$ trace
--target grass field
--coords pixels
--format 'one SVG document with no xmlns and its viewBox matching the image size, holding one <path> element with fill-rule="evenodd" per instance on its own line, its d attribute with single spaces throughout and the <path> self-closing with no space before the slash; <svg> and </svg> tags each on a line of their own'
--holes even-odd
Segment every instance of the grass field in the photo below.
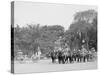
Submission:
<svg viewBox="0 0 100 75">
<path fill-rule="evenodd" d="M 93 69 L 97 69 L 97 62 L 96 61 L 94 62 L 78 63 L 76 63 L 68 64 L 70 63 L 66 64 L 56 64 L 58 63 L 52 64 L 50 59 L 48 60 L 41 60 L 34 63 L 25 63 L 19 64 L 21 63 L 16 63 L 14 66 L 15 73 L 31 73 L 36 72 L 34 73 L 39 72 L 50 72 L 61 71 L 65 71 L 78 70 L 84 70 Z"/>
</svg>

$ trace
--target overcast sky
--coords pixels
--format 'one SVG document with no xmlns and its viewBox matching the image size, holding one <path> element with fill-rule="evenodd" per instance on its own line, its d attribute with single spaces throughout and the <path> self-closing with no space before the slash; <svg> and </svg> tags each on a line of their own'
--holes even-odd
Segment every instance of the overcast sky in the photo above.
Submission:
<svg viewBox="0 0 100 75">
<path fill-rule="evenodd" d="M 26 26 L 28 24 L 39 24 L 43 26 L 44 25 L 61 25 L 67 29 L 72 22 L 74 15 L 76 12 L 82 11 L 86 10 L 91 9 L 97 10 L 97 7 L 95 6 L 79 5 L 76 5 L 62 4 L 44 3 L 28 2 L 22 2 L 24 1 L 20 2 L 16 1 L 15 4 L 14 15 L 15 25 L 16 27 L 16 23 L 17 24 L 21 26 Z"/>
</svg>

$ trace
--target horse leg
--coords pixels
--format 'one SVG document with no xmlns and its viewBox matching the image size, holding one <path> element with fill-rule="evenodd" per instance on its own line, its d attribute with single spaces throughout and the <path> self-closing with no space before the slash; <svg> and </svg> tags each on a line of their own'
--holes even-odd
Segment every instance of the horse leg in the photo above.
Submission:
<svg viewBox="0 0 100 75">
<path fill-rule="evenodd" d="M 80 62 L 82 62 L 83 58 L 83 56 L 80 56 Z"/>
<path fill-rule="evenodd" d="M 80 57 L 78 55 L 77 60 L 78 63 L 80 61 Z"/>
<path fill-rule="evenodd" d="M 72 62 L 71 56 L 70 55 L 69 58 L 71 64 Z"/>
<path fill-rule="evenodd" d="M 69 57 L 65 56 L 65 62 L 69 63 L 68 62 L 68 58 Z"/>
<path fill-rule="evenodd" d="M 52 56 L 52 63 L 56 62 L 55 61 L 55 60 Z"/>
<path fill-rule="evenodd" d="M 76 56 L 74 56 L 74 61 L 76 61 Z"/>
<path fill-rule="evenodd" d="M 62 58 L 58 57 L 58 63 L 61 64 L 61 59 Z"/>
<path fill-rule="evenodd" d="M 65 63 L 65 59 L 64 58 L 66 57 L 62 56 L 62 63 L 64 64 Z"/>
<path fill-rule="evenodd" d="M 87 57 L 83 56 L 83 62 L 85 62 L 85 58 Z"/>
</svg>

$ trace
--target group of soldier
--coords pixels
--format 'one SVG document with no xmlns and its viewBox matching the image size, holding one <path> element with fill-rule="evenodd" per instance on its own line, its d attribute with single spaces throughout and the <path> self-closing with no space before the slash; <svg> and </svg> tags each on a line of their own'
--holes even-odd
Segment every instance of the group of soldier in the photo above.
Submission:
<svg viewBox="0 0 100 75">
<path fill-rule="evenodd" d="M 62 63 L 63 64 L 68 63 L 81 62 L 86 62 L 90 61 L 94 58 L 93 55 L 95 51 L 93 47 L 92 49 L 88 51 L 89 50 L 85 50 L 87 49 L 83 47 L 82 48 L 81 50 L 72 50 L 68 49 L 70 50 L 66 50 L 62 49 L 64 50 L 59 50 L 55 51 L 55 50 L 51 52 L 50 51 L 50 56 L 52 60 L 52 64 L 53 63 L 57 62 L 55 61 L 58 60 L 58 63 L 61 64 Z M 94 52 L 93 53 L 93 51 L 94 51 Z"/>
</svg>

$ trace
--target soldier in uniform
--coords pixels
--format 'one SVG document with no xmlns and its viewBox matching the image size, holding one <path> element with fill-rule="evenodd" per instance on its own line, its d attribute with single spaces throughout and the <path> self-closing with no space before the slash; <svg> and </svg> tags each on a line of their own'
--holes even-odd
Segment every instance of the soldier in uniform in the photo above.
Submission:
<svg viewBox="0 0 100 75">
<path fill-rule="evenodd" d="M 81 56 L 82 58 L 80 59 L 83 59 L 83 62 L 86 62 L 87 57 L 88 58 L 87 54 L 88 56 L 88 52 L 84 46 L 83 44 L 81 51 Z"/>
<path fill-rule="evenodd" d="M 72 60 L 75 61 L 76 61 L 76 53 L 77 55 L 75 48 L 73 51 Z"/>
<path fill-rule="evenodd" d="M 72 63 L 72 53 L 70 49 L 68 47 L 66 50 L 65 61 L 65 62 L 69 63 L 68 62 Z"/>
<path fill-rule="evenodd" d="M 51 55 L 52 63 L 55 63 L 56 56 L 54 51 L 52 51 L 50 55 Z"/>
<path fill-rule="evenodd" d="M 76 55 L 77 61 L 78 62 L 82 61 L 81 60 L 81 57 L 80 50 L 78 50 Z"/>
<path fill-rule="evenodd" d="M 63 63 L 64 64 L 65 63 L 64 59 L 64 55 L 63 51 L 58 51 L 58 60 L 59 64 Z"/>
</svg>

